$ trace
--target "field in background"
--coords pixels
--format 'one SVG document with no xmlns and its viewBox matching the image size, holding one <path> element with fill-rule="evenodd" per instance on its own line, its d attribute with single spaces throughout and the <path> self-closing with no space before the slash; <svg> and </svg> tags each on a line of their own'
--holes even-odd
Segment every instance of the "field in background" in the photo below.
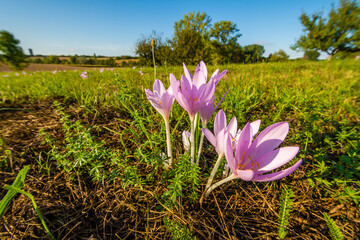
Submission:
<svg viewBox="0 0 360 240">
<path fill-rule="evenodd" d="M 198 182 L 186 180 L 193 179 L 191 169 L 187 168 L 182 156 L 181 132 L 190 128 L 186 113 L 175 102 L 170 120 L 174 152 L 177 164 L 168 174 L 162 169 L 159 156 L 166 149 L 165 134 L 161 116 L 155 111 L 147 100 L 143 89 L 152 87 L 154 77 L 152 68 L 142 68 L 143 75 L 138 74 L 139 69 L 128 68 L 103 71 L 89 70 L 87 80 L 80 77 L 81 71 L 20 73 L 0 73 L 0 141 L 0 181 L 11 185 L 18 171 L 27 164 L 31 165 L 24 190 L 32 193 L 52 233 L 59 239 L 97 238 L 102 239 L 174 239 L 178 236 L 202 239 L 275 239 L 278 235 L 279 202 L 282 189 L 285 185 L 292 189 L 295 196 L 287 230 L 289 239 L 332 239 L 323 212 L 333 218 L 347 240 L 360 236 L 360 139 L 359 135 L 360 127 L 360 61 L 333 61 L 329 62 L 296 62 L 217 66 L 208 67 L 209 75 L 217 68 L 229 71 L 217 86 L 217 100 L 230 88 L 229 92 L 221 106 L 230 121 L 232 116 L 236 116 L 242 128 L 246 122 L 262 119 L 261 130 L 275 122 L 286 121 L 290 123 L 290 131 L 283 146 L 300 146 L 300 152 L 293 161 L 303 158 L 304 162 L 297 171 L 285 179 L 268 183 L 233 181 L 218 188 L 202 205 L 198 203 L 211 168 L 217 158 L 212 147 L 207 141 L 199 169 Z M 0 228 L 0 238 L 15 236 L 19 238 L 42 237 L 46 236 L 29 200 L 24 197 L 18 197 L 4 216 L 4 223 Z M 158 67 L 157 78 L 161 79 L 167 88 L 169 84 L 169 74 L 173 73 L 179 79 L 183 71 L 181 67 Z M 92 149 L 96 149 L 102 156 L 93 155 Z M 177 177 L 184 180 L 175 186 Z M 214 116 L 208 126 L 212 130 Z M 5 196 L 5 191 L 0 191 L 0 197 Z"/>
</svg>

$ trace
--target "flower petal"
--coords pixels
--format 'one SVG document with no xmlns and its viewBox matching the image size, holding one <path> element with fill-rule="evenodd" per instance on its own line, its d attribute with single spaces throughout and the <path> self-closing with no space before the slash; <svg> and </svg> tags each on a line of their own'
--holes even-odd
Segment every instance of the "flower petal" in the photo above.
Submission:
<svg viewBox="0 0 360 240">
<path fill-rule="evenodd" d="M 203 128 L 201 129 L 204 134 L 211 144 L 215 147 L 216 147 L 216 138 L 210 130 Z"/>
<path fill-rule="evenodd" d="M 226 116 L 223 110 L 220 110 L 215 117 L 214 124 L 214 134 L 217 135 L 222 129 L 226 128 L 227 120 L 226 121 Z"/>
<path fill-rule="evenodd" d="M 236 171 L 237 164 L 236 163 L 236 159 L 234 158 L 234 154 L 232 146 L 232 142 L 229 136 L 226 140 L 225 149 L 225 156 L 228 164 L 232 172 L 235 173 Z"/>
<path fill-rule="evenodd" d="M 287 176 L 294 172 L 301 164 L 302 163 L 302 159 L 299 160 L 299 161 L 292 166 L 284 170 L 277 172 L 268 174 L 260 175 L 254 177 L 253 181 L 259 182 L 263 182 L 270 181 L 278 180 Z"/>
<path fill-rule="evenodd" d="M 251 126 L 253 131 L 253 137 L 256 135 L 259 130 L 261 122 L 261 120 L 257 120 L 255 121 L 250 123 Z"/>
<path fill-rule="evenodd" d="M 245 165 L 247 164 L 243 161 L 246 161 L 246 157 L 245 155 L 248 150 L 251 143 L 252 137 L 252 129 L 250 125 L 250 123 L 247 123 L 241 133 L 238 140 L 236 147 L 235 156 L 237 163 L 238 164 Z"/>
<path fill-rule="evenodd" d="M 227 127 L 227 129 L 231 135 L 231 136 L 234 140 L 236 135 L 237 129 L 237 121 L 236 117 L 233 117 L 229 123 Z"/>
<path fill-rule="evenodd" d="M 189 80 L 193 79 L 192 78 L 192 76 L 190 72 L 186 66 L 184 62 L 183 64 L 183 66 L 185 77 Z"/>
<path fill-rule="evenodd" d="M 258 162 L 260 166 L 259 173 L 264 173 L 275 169 L 284 165 L 294 158 L 298 152 L 299 151 L 299 147 L 283 147 L 266 154 L 258 159 L 257 162 Z"/>
<path fill-rule="evenodd" d="M 246 170 L 236 170 L 236 173 L 237 177 L 245 181 L 249 181 L 253 179 L 254 175 L 254 172 L 252 170 L 248 169 Z"/>
<path fill-rule="evenodd" d="M 157 78 L 154 82 L 153 87 L 153 91 L 158 93 L 161 97 L 163 95 L 165 91 L 166 91 L 164 86 L 162 82 L 158 79 Z"/>
<path fill-rule="evenodd" d="M 289 124 L 286 122 L 281 122 L 272 125 L 263 130 L 253 142 L 250 148 L 249 149 L 249 155 L 251 155 L 252 159 L 255 160 L 264 155 L 270 152 L 280 145 L 284 140 L 288 133 L 289 129 Z"/>
</svg>

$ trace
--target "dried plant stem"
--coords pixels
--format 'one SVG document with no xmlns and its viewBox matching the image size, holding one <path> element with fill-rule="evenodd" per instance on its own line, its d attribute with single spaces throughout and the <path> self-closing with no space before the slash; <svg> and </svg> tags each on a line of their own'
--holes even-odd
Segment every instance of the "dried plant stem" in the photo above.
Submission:
<svg viewBox="0 0 360 240">
<path fill-rule="evenodd" d="M 213 190 L 217 187 L 223 184 L 236 178 L 236 175 L 232 174 L 230 176 L 218 182 L 217 182 L 214 184 L 209 188 L 207 190 L 205 193 L 204 198 L 208 197 L 208 196 L 211 192 Z"/>
<path fill-rule="evenodd" d="M 166 134 L 167 150 L 168 158 L 169 156 L 168 165 L 171 166 L 172 164 L 172 159 L 173 161 L 172 153 L 171 142 L 170 131 L 169 120 L 167 119 L 163 119 L 165 120 Z"/>
<path fill-rule="evenodd" d="M 156 69 L 155 65 L 156 67 L 155 62 L 154 48 L 154 44 L 153 39 L 151 43 L 152 47 L 152 56 L 153 60 L 154 74 L 154 80 L 156 80 Z"/>
<path fill-rule="evenodd" d="M 222 154 L 220 155 L 219 155 L 217 160 L 213 168 L 208 180 L 205 190 L 207 190 L 210 186 L 215 176 L 217 170 L 220 164 L 223 157 L 223 154 Z"/>
<path fill-rule="evenodd" d="M 194 164 L 195 156 L 195 117 L 190 117 L 190 122 L 191 126 L 190 137 L 191 150 L 190 154 L 191 160 L 191 164 Z"/>
</svg>

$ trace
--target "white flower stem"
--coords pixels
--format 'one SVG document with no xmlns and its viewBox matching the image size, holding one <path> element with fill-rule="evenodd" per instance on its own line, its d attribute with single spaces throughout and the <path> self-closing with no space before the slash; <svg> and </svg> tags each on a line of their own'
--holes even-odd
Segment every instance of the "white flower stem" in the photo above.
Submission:
<svg viewBox="0 0 360 240">
<path fill-rule="evenodd" d="M 166 134 L 167 149 L 167 153 L 169 158 L 168 162 L 169 164 L 167 165 L 171 166 L 172 164 L 172 159 L 173 161 L 172 155 L 171 142 L 170 131 L 169 120 L 167 119 L 163 119 L 165 120 Z"/>
<path fill-rule="evenodd" d="M 218 157 L 218 158 L 214 166 L 210 175 L 206 186 L 205 189 L 206 191 L 209 188 L 215 176 L 216 172 L 219 167 L 220 164 L 223 157 L 223 154 L 220 154 Z"/>
<path fill-rule="evenodd" d="M 217 182 L 214 184 L 209 188 L 207 190 L 205 193 L 204 198 L 208 197 L 208 196 L 211 192 L 213 190 L 217 187 L 223 184 L 236 178 L 236 175 L 235 174 L 231 174 L 230 176 L 218 182 Z"/>
<path fill-rule="evenodd" d="M 190 122 L 191 126 L 190 137 L 191 150 L 190 154 L 191 160 L 191 164 L 194 164 L 195 154 L 195 119 L 194 117 L 190 117 Z"/>
<path fill-rule="evenodd" d="M 197 166 L 199 163 L 201 154 L 204 140 L 204 134 L 201 130 L 201 135 L 200 140 L 198 152 L 196 162 Z M 206 128 L 207 123 L 204 123 L 203 121 L 202 126 L 204 128 Z"/>
</svg>

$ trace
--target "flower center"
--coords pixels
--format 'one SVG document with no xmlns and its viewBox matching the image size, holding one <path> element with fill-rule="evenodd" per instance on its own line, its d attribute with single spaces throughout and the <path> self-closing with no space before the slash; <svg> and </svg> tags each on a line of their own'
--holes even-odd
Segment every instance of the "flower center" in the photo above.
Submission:
<svg viewBox="0 0 360 240">
<path fill-rule="evenodd" d="M 250 170 L 254 171 L 254 167 L 257 166 L 259 170 L 260 166 L 259 162 L 254 162 L 251 157 L 252 156 L 248 156 L 248 158 L 249 158 L 251 162 L 251 166 Z M 237 164 L 236 170 L 237 169 L 241 170 L 243 169 L 247 166 L 243 164 L 238 163 L 240 164 Z M 245 152 L 244 152 L 241 159 L 240 158 L 240 162 L 244 162 L 243 161 L 245 157 Z"/>
</svg>

